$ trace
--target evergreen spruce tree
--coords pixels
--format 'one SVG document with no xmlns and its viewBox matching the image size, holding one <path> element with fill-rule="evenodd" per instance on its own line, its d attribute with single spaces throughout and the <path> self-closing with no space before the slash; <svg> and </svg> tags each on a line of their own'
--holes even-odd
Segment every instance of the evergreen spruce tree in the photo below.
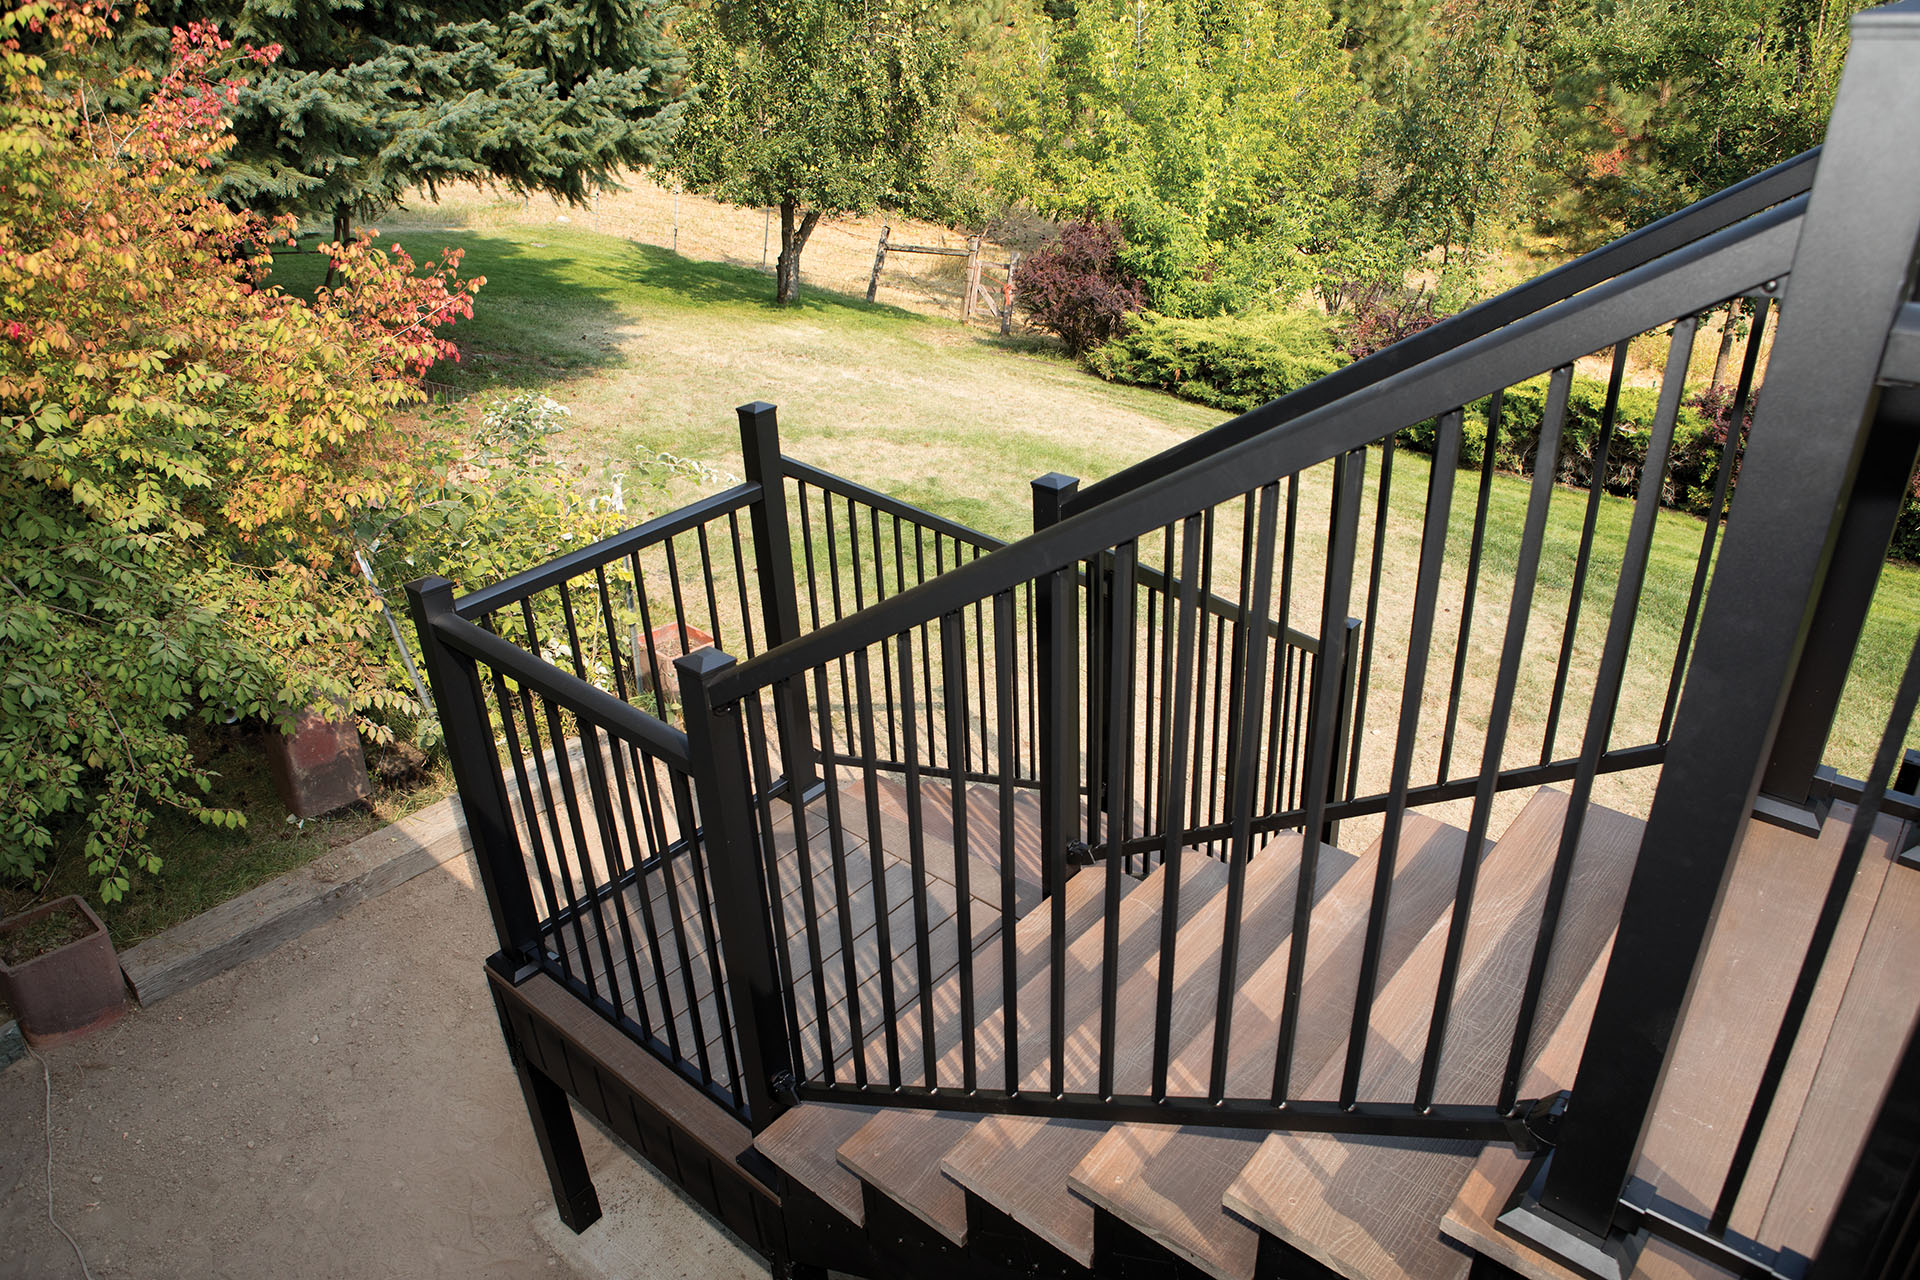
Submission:
<svg viewBox="0 0 1920 1280">
<path fill-rule="evenodd" d="M 620 168 L 653 162 L 671 135 L 683 110 L 682 61 L 651 0 L 188 0 L 157 0 L 122 39 L 129 56 L 156 66 L 165 57 L 168 30 L 191 21 L 214 21 L 235 41 L 283 47 L 279 61 L 254 76 L 233 112 L 235 145 L 218 163 L 215 196 L 265 214 L 331 219 L 336 237 L 345 239 L 352 219 L 371 217 L 398 203 L 408 189 L 496 179 L 518 193 L 541 191 L 573 202 L 611 184 Z"/>
</svg>

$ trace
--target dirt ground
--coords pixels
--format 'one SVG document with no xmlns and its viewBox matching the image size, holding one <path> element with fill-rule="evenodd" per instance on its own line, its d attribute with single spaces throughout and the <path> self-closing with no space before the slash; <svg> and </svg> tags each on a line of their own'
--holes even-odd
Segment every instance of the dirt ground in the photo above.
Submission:
<svg viewBox="0 0 1920 1280">
<path fill-rule="evenodd" d="M 470 862 L 455 860 L 269 954 L 78 1043 L 51 1051 L 55 1207 L 60 1223 L 77 1239 L 94 1280 L 124 1277 L 588 1277 L 607 1273 L 592 1262 L 596 1233 L 635 1231 L 636 1205 L 576 1239 L 560 1227 L 479 968 L 492 936 Z M 73 1251 L 47 1222 L 45 1098 L 41 1065 L 29 1055 L 0 1074 L 0 1276 L 80 1277 Z M 589 1128 L 583 1131 L 605 1202 L 611 1182 L 634 1188 L 646 1242 L 642 1265 L 622 1274 L 685 1277 L 765 1275 L 763 1266 L 673 1189 Z"/>
</svg>

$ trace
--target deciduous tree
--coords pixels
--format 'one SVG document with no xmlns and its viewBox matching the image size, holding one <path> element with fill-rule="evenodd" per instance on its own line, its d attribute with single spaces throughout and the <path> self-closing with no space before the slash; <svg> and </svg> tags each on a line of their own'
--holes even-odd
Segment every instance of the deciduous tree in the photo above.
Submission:
<svg viewBox="0 0 1920 1280">
<path fill-rule="evenodd" d="M 801 255 L 821 217 L 866 212 L 878 206 L 910 209 L 921 204 L 952 125 L 955 63 L 951 41 L 922 0 L 802 0 L 765 4 L 718 0 L 692 14 L 676 31 L 686 44 L 696 96 L 667 159 L 667 169 L 693 189 L 740 206 L 779 206 L 782 248 L 776 271 L 775 300 L 786 304 L 797 296 Z"/>
</svg>

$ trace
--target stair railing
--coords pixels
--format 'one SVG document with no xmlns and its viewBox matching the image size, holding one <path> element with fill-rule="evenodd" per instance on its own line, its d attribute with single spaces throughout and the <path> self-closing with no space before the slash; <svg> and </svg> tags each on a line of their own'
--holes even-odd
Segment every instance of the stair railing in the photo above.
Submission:
<svg viewBox="0 0 1920 1280">
<path fill-rule="evenodd" d="M 1912 470 L 1920 420 L 1914 391 L 1892 385 L 1916 382 L 1914 284 L 1920 225 L 1920 87 L 1911 66 L 1920 30 L 1920 2 L 1906 0 L 1856 15 L 1852 44 L 1793 258 L 1790 294 L 1740 476 L 1739 517 L 1729 525 L 1642 845 L 1583 1056 L 1544 1172 L 1503 1224 L 1593 1275 L 1627 1275 L 1649 1230 L 1690 1236 L 1702 1250 L 1725 1249 L 1726 1209 L 1746 1169 L 1737 1163 L 1712 1221 L 1676 1225 L 1624 1199 L 1736 850 L 1767 782 L 1779 790 L 1758 816 L 1816 829 L 1819 812 L 1805 812 L 1817 765 L 1891 528 L 1883 494 L 1902 489 Z M 1917 691 L 1911 671 L 1865 796 L 1884 792 Z M 1867 458 L 1884 473 L 1862 475 Z"/>
<path fill-rule="evenodd" d="M 1567 960 L 1558 929 L 1597 778 L 1662 761 L 1740 435 L 1729 431 L 1714 465 L 1714 499 L 1671 657 L 1638 684 L 1623 732 L 1621 705 L 1698 314 L 1735 298 L 1769 304 L 1792 264 L 1805 197 L 1795 197 L 1154 479 L 1038 531 L 745 662 L 714 667 L 684 693 L 690 713 L 739 719 L 740 777 L 773 777 L 772 742 L 754 736 L 768 703 L 799 707 L 821 767 L 828 821 L 816 831 L 801 810 L 764 807 L 725 858 L 761 860 L 757 909 L 785 975 L 763 987 L 784 1003 L 793 1098 L 1259 1127 L 1536 1140 L 1519 1088 L 1539 1027 L 1598 956 Z M 1451 1004 L 1473 906 L 1473 858 L 1464 859 L 1419 1083 L 1397 1098 L 1368 1092 L 1367 1024 L 1383 973 L 1399 826 L 1409 808 L 1441 799 L 1473 800 L 1471 848 L 1487 830 L 1497 792 L 1570 781 L 1572 802 L 1540 913 L 1524 997 L 1511 1012 L 1512 1049 L 1498 1078 L 1467 1080 L 1448 1070 Z M 1426 704 L 1439 703 L 1450 748 L 1459 737 L 1466 622 L 1450 637 L 1439 620 L 1459 574 L 1448 554 L 1456 473 L 1474 427 L 1495 449 L 1536 429 L 1501 414 L 1511 387 L 1550 373 L 1488 713 L 1488 740 L 1473 769 L 1415 759 Z M 1358 987 L 1343 997 L 1344 1069 L 1319 1097 L 1292 1076 L 1301 1037 L 1326 1033 L 1303 994 L 1330 822 L 1372 816 L 1384 825 Z M 1229 1077 L 1249 863 L 1275 837 L 1293 839 L 1284 1014 L 1263 1051 L 1269 1079 L 1256 1092 Z M 1121 959 L 1140 943 L 1122 936 L 1119 907 L 1132 853 L 1164 866 L 1164 900 L 1148 1072 L 1116 1075 Z M 1022 961 L 1011 924 L 1022 913 L 1012 828 L 1017 697 L 1036 694 L 1046 954 Z M 1209 840 L 1226 849 L 1226 929 L 1210 992 L 1172 989 L 1185 851 Z M 1574 546 L 1553 523 L 1576 359 L 1612 352 L 1616 371 L 1593 449 L 1592 494 Z M 1243 618 L 1311 619 L 1320 661 L 1342 678 L 1290 684 L 1269 626 L 1206 633 L 1202 599 L 1218 594 Z M 1629 340 L 1670 326 L 1666 374 L 1654 419 L 1632 433 L 1616 417 Z M 1067 883 L 1080 830 L 1106 833 L 1099 920 L 1069 961 Z M 1527 648 L 1543 557 L 1564 552 L 1575 562 L 1561 641 L 1549 662 Z M 1422 551 L 1401 585 L 1410 601 L 1404 654 L 1374 644 L 1378 625 L 1348 623 L 1393 596 L 1391 543 L 1410 536 Z M 1211 700 L 1222 731 L 1219 761 L 1193 755 L 1195 666 L 1209 641 L 1231 683 Z M 963 769 L 935 776 L 951 830 L 929 837 L 926 751 L 936 742 L 954 759 L 991 747 L 985 794 L 970 793 Z M 1577 754 L 1561 755 L 1551 726 L 1537 743 L 1506 742 L 1517 698 L 1537 695 L 1559 718 L 1585 715 Z M 1608 450 L 1643 449 L 1617 571 L 1595 548 L 1599 520 L 1620 523 Z M 1296 805 L 1267 813 L 1256 803 L 1277 731 L 1299 723 Z M 841 924 L 853 913 L 873 932 L 859 945 L 778 881 L 782 850 L 796 853 L 799 884 L 831 884 Z M 876 709 L 899 705 L 900 816 L 882 813 Z M 1424 499 L 1392 483 L 1396 437 L 1416 427 L 1434 440 Z M 1150 572 L 1163 587 L 1157 689 L 1143 681 L 1141 584 Z M 1168 1057 L 1198 1009 L 1215 1029 L 1211 1063 L 1184 1079 Z M 1364 692 L 1349 721 L 1340 704 L 1350 679 L 1398 717 L 1380 752 L 1366 751 Z M 1070 966 L 1086 973 L 1097 1044 L 1069 1043 Z M 1216 766 L 1229 776 L 1226 812 L 1196 822 L 1194 782 Z M 970 866 L 971 818 L 992 797 L 999 827 L 983 872 Z M 1470 558 L 1478 582 L 1490 516 L 1484 460 Z M 1148 832 L 1134 802 L 1148 789 L 1181 800 Z M 837 811 L 846 781 L 866 788 L 865 815 Z M 1451 688 L 1438 675 L 1436 636 L 1454 645 Z M 1064 512 L 1071 486 L 1051 480 L 1040 496 Z M 1612 588 L 1605 616 L 1580 613 L 1581 600 Z M 1047 1005 L 1043 1031 L 1018 1014 L 1032 999 Z M 1755 327 L 1741 396 L 1750 388 L 1760 340 Z M 932 863 L 942 841 L 961 852 L 945 869 Z M 891 670 L 894 688 L 879 698 L 876 675 Z"/>
</svg>

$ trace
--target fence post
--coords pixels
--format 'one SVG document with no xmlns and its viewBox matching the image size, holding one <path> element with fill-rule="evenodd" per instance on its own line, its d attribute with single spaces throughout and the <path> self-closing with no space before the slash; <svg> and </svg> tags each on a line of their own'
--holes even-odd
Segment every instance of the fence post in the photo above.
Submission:
<svg viewBox="0 0 1920 1280">
<path fill-rule="evenodd" d="M 886 256 L 890 229 L 889 225 L 883 224 L 878 239 L 875 260 L 866 294 L 866 300 L 870 303 L 876 300 L 877 288 Z"/>
<path fill-rule="evenodd" d="M 540 958 L 539 921 L 522 849 L 515 832 L 477 662 L 442 643 L 435 624 L 454 618 L 452 582 L 442 577 L 429 576 L 407 583 L 405 588 L 442 733 L 501 953 L 511 964 L 502 967 L 517 983 Z"/>
<path fill-rule="evenodd" d="M 978 236 L 969 236 L 967 242 L 966 282 L 964 288 L 961 323 L 968 324 L 972 320 L 980 283 L 981 267 L 980 252 L 982 239 Z"/>
<path fill-rule="evenodd" d="M 1079 679 L 1075 569 L 1071 565 L 1038 579 L 1036 586 L 1036 635 L 1041 836 L 1043 859 L 1043 896 L 1052 896 L 1073 872 L 1066 850 L 1079 826 L 1080 757 L 1078 703 Z M 1031 482 L 1035 533 L 1051 527 L 1060 520 L 1062 502 L 1078 488 L 1078 479 L 1050 472 Z"/>
<path fill-rule="evenodd" d="M 1581 1062 L 1545 1168 L 1520 1204 L 1501 1217 L 1503 1227 L 1595 1276 L 1631 1274 L 1636 1245 L 1614 1224 L 1621 1194 L 1634 1168 L 1696 970 L 1778 730 L 1880 401 L 1877 380 L 1890 329 L 1911 292 L 1920 212 L 1920 88 L 1910 61 L 1920 30 L 1920 0 L 1903 0 L 1853 17 L 1853 39 L 1792 265 L 1791 302 L 1784 309 L 1715 580 L 1706 600 L 1693 659 Z"/>
<path fill-rule="evenodd" d="M 1016 276 L 1020 254 L 1015 250 L 1010 256 L 1007 266 L 1007 275 L 1003 293 L 1003 303 L 1000 314 L 1000 332 L 1003 337 L 1010 336 L 1014 299 L 1016 288 Z"/>
<path fill-rule="evenodd" d="M 757 401 L 738 408 L 745 480 L 761 485 L 761 497 L 749 509 L 760 584 L 763 633 L 768 651 L 798 638 L 801 633 L 790 526 L 775 405 Z M 774 694 L 776 719 L 791 802 L 799 805 L 817 778 L 803 683 L 790 682 Z"/>
<path fill-rule="evenodd" d="M 716 930 L 726 976 L 726 994 L 737 1038 L 741 1079 L 733 1082 L 735 1096 L 746 1104 L 749 1124 L 755 1134 L 763 1130 L 784 1111 L 794 1077 L 765 887 L 749 817 L 753 808 L 740 701 L 716 708 L 708 690 L 713 679 L 736 664 L 734 659 L 709 647 L 675 659 L 707 868 L 712 887 Z"/>
</svg>

